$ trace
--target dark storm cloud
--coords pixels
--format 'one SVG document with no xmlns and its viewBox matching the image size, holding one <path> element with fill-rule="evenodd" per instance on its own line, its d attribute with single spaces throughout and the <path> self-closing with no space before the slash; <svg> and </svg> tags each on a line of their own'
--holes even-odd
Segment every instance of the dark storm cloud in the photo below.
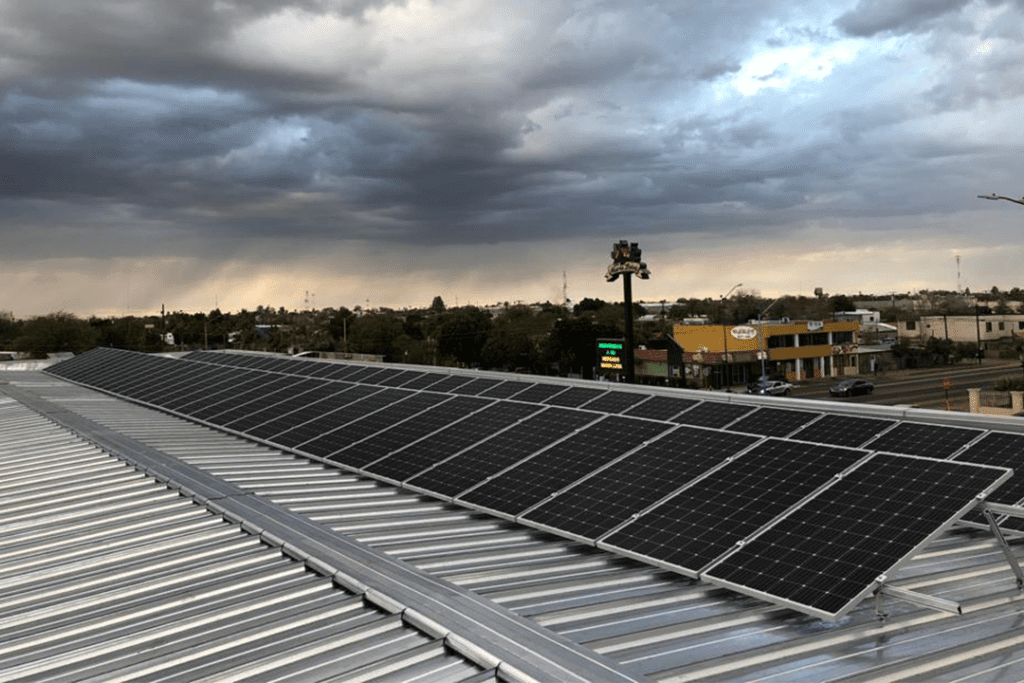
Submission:
<svg viewBox="0 0 1024 683">
<path fill-rule="evenodd" d="M 860 37 L 870 37 L 883 32 L 895 34 L 916 33 L 929 30 L 933 20 L 947 14 L 961 11 L 972 0 L 859 0 L 858 4 L 850 11 L 835 20 L 835 26 L 848 35 Z"/>
</svg>

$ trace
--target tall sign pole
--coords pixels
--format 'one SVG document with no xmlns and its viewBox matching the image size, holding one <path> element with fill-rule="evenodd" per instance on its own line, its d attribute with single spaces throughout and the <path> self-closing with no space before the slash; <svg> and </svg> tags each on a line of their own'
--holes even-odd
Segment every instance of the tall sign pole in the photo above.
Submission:
<svg viewBox="0 0 1024 683">
<path fill-rule="evenodd" d="M 631 286 L 631 276 L 635 274 L 642 279 L 649 279 L 650 273 L 645 263 L 641 262 L 641 251 L 637 243 L 629 243 L 626 239 L 613 244 L 611 255 L 613 261 L 608 268 L 605 276 L 608 283 L 613 281 L 623 274 L 624 299 L 625 347 L 623 355 L 623 364 L 625 371 L 627 383 L 635 383 L 633 325 L 632 295 Z"/>
</svg>

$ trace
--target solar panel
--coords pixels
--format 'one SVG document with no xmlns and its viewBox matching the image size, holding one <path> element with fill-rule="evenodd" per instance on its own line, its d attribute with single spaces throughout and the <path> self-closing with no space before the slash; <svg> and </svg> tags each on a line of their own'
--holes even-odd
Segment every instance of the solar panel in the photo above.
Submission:
<svg viewBox="0 0 1024 683">
<path fill-rule="evenodd" d="M 380 387 L 369 385 L 353 385 L 345 383 L 337 383 L 338 391 L 324 398 L 261 425 L 247 430 L 247 434 L 254 437 L 277 442 L 277 436 L 297 428 L 334 411 L 382 390 Z M 314 434 L 301 439 L 305 441 L 313 438 Z"/>
<path fill-rule="evenodd" d="M 664 421 L 668 420 L 682 412 L 695 406 L 699 401 L 693 399 L 662 396 L 654 396 L 626 411 L 624 415 Z"/>
<path fill-rule="evenodd" d="M 429 408 L 451 399 L 450 395 L 427 392 L 420 392 L 348 424 L 339 429 L 323 435 L 302 444 L 301 448 L 304 452 L 325 458 L 352 444 L 382 431 Z"/>
<path fill-rule="evenodd" d="M 378 383 L 383 386 L 399 387 L 417 378 L 424 376 L 427 373 L 409 370 L 403 370 Z"/>
<path fill-rule="evenodd" d="M 638 392 L 616 391 L 612 390 L 607 392 L 603 395 L 581 405 L 582 409 L 608 413 L 613 414 L 619 414 L 634 406 L 647 398 L 647 395 Z"/>
<path fill-rule="evenodd" d="M 501 402 L 485 408 L 445 428 L 367 466 L 366 471 L 394 481 L 403 481 L 473 445 L 485 439 L 540 410 L 541 406 L 534 404 L 521 404 L 510 402 Z"/>
<path fill-rule="evenodd" d="M 430 386 L 430 390 L 440 392 L 450 392 L 455 388 L 468 383 L 473 379 L 471 377 L 456 375 L 450 375 Z"/>
<path fill-rule="evenodd" d="M 460 386 L 454 388 L 450 392 L 462 395 L 480 395 L 485 391 L 494 387 L 503 382 L 503 380 L 487 378 L 476 378 L 469 382 Z"/>
<path fill-rule="evenodd" d="M 273 379 L 257 378 L 241 383 L 231 390 L 218 393 L 208 399 L 187 404 L 180 410 L 193 418 L 215 422 L 214 418 L 227 410 L 245 405 L 249 402 L 278 391 L 287 390 L 295 383 L 296 379 L 286 376 L 272 375 Z"/>
<path fill-rule="evenodd" d="M 813 420 L 820 415 L 809 411 L 762 407 L 735 422 L 729 426 L 729 430 L 767 436 L 787 436 L 803 425 Z"/>
<path fill-rule="evenodd" d="M 331 366 L 331 371 L 318 376 L 323 379 L 334 380 L 340 380 L 349 381 L 349 377 L 353 376 L 365 369 L 363 366 L 354 365 L 345 363 L 333 363 Z"/>
<path fill-rule="evenodd" d="M 965 451 L 956 455 L 954 459 L 959 462 L 968 462 L 1010 468 L 1014 470 L 1014 476 L 1001 486 L 987 499 L 991 502 L 1017 506 L 1024 498 L 1024 435 L 1001 432 L 990 432 L 976 442 L 971 444 Z M 1011 517 L 1000 520 L 999 525 L 1004 528 L 1016 531 L 1024 531 L 1024 519 Z M 987 525 L 987 521 L 980 512 L 971 512 L 964 518 L 977 524 Z"/>
<path fill-rule="evenodd" d="M 301 448 L 301 444 L 314 439 L 374 412 L 406 398 L 410 393 L 400 389 L 387 388 L 381 389 L 376 392 L 347 404 L 321 416 L 297 426 L 270 439 L 274 442 L 285 446 Z"/>
<path fill-rule="evenodd" d="M 370 437 L 345 448 L 329 457 L 331 461 L 339 462 L 352 468 L 360 468 L 452 423 L 492 403 L 492 401 L 475 397 L 456 396 L 451 400 L 433 407 Z"/>
<path fill-rule="evenodd" d="M 230 406 L 226 409 L 207 418 L 212 424 L 225 425 L 269 408 L 275 407 L 284 402 L 302 397 L 309 391 L 315 388 L 323 386 L 324 381 L 312 379 L 284 378 L 280 382 L 268 383 L 263 392 L 257 394 L 255 398 L 247 401 L 244 396 L 235 401 L 229 401 Z M 281 413 L 273 416 L 278 417 Z"/>
<path fill-rule="evenodd" d="M 603 394 L 607 393 L 607 390 L 587 387 L 572 387 L 544 401 L 547 405 L 556 405 L 564 407 L 577 407 L 594 399 Z"/>
<path fill-rule="evenodd" d="M 603 539 L 600 546 L 645 559 L 695 578 L 702 569 L 833 478 L 866 456 L 865 451 L 769 438 L 643 514 Z"/>
<path fill-rule="evenodd" d="M 982 430 L 909 422 L 901 422 L 865 446 L 873 450 L 940 458 L 950 457 L 963 446 L 982 434 Z"/>
<path fill-rule="evenodd" d="M 892 573 L 902 561 L 978 502 L 978 495 L 997 485 L 1007 474 L 1006 470 L 950 461 L 880 453 L 750 541 L 704 573 L 701 577 L 723 586 L 794 607 L 813 615 L 837 619 L 877 587 L 876 578 Z"/>
<path fill-rule="evenodd" d="M 546 527 L 563 531 L 584 539 L 595 540 L 688 482 L 758 441 L 760 437 L 723 432 L 688 426 L 680 427 L 578 483 L 525 514 L 524 519 Z"/>
<path fill-rule="evenodd" d="M 670 428 L 668 424 L 616 416 L 606 416 L 567 439 L 519 464 L 468 492 L 459 496 L 460 501 L 510 515 L 519 514 L 552 494 Z"/>
<path fill-rule="evenodd" d="M 211 366 L 211 372 L 204 378 L 193 385 L 172 393 L 163 399 L 161 406 L 189 414 L 192 406 L 208 406 L 236 392 L 265 381 L 268 375 L 259 371 L 238 369 L 221 366 Z"/>
<path fill-rule="evenodd" d="M 317 403 L 322 400 L 343 390 L 347 385 L 315 380 L 318 384 L 308 391 L 299 395 L 293 396 L 266 408 L 250 412 L 232 422 L 223 424 L 227 428 L 247 433 L 251 436 L 265 438 L 254 433 L 262 426 L 289 415 L 303 408 Z M 280 430 L 276 430 L 269 433 L 276 433 Z"/>
<path fill-rule="evenodd" d="M 554 384 L 534 384 L 534 385 L 514 395 L 514 400 L 526 402 L 539 403 L 543 402 L 549 398 L 567 389 L 567 386 Z"/>
<path fill-rule="evenodd" d="M 382 368 L 373 366 L 371 367 L 362 367 L 356 370 L 339 376 L 350 382 L 363 383 L 368 378 L 378 373 Z"/>
<path fill-rule="evenodd" d="M 680 423 L 713 428 L 722 428 L 754 410 L 757 406 L 710 401 L 705 401 L 686 412 L 676 416 L 673 421 Z"/>
<path fill-rule="evenodd" d="M 448 376 L 437 372 L 424 372 L 421 377 L 415 378 L 403 385 L 403 388 L 415 390 L 422 390 L 444 379 Z"/>
<path fill-rule="evenodd" d="M 859 446 L 896 423 L 892 420 L 830 414 L 824 414 L 820 419 L 806 425 L 791 436 L 791 438 L 818 443 L 855 447 Z"/>
<path fill-rule="evenodd" d="M 538 451 L 547 447 L 597 419 L 597 415 L 581 411 L 559 408 L 546 408 L 541 412 L 407 481 L 406 484 L 445 496 L 452 497 L 511 466 Z"/>
<path fill-rule="evenodd" d="M 482 397 L 495 398 L 510 398 L 522 391 L 535 385 L 533 383 L 510 380 L 507 380 L 502 383 L 489 390 L 485 391 L 480 394 Z"/>
</svg>

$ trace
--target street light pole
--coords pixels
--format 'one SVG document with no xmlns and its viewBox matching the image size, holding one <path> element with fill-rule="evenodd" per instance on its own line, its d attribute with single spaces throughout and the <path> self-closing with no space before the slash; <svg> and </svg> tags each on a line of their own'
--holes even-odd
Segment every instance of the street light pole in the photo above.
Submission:
<svg viewBox="0 0 1024 683">
<path fill-rule="evenodd" d="M 761 376 L 763 381 L 767 375 L 766 368 L 766 361 L 767 351 L 764 339 L 764 331 L 763 317 L 771 307 L 775 305 L 782 297 L 780 296 L 759 313 L 758 318 L 758 332 L 759 344 L 761 352 L 761 367 L 762 371 Z"/>
<path fill-rule="evenodd" d="M 1019 204 L 1024 205 L 1024 196 L 1020 199 L 1013 198 L 1005 196 L 997 195 L 993 193 L 989 195 L 978 195 L 978 199 L 979 198 L 990 200 L 1004 200 L 1012 202 Z"/>
<path fill-rule="evenodd" d="M 723 381 L 727 393 L 731 393 L 731 381 L 727 339 L 728 335 L 725 312 L 725 302 L 734 290 L 742 286 L 742 283 L 735 285 L 722 297 L 723 329 L 724 363 L 724 377 Z"/>
</svg>

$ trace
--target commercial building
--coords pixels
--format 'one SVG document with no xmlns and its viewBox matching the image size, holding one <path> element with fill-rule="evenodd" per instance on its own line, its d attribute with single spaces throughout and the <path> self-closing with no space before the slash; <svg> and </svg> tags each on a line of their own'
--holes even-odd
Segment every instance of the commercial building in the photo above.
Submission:
<svg viewBox="0 0 1024 683">
<path fill-rule="evenodd" d="M 746 384 L 761 375 L 762 359 L 769 374 L 784 374 L 791 381 L 823 377 L 836 377 L 858 373 L 857 336 L 861 325 L 859 321 L 802 321 L 775 320 L 759 322 L 753 321 L 746 325 L 676 325 L 673 332 L 676 343 L 682 348 L 688 377 L 703 385 L 722 386 L 727 384 Z M 729 377 L 725 377 L 727 365 Z"/>
<path fill-rule="evenodd" d="M 980 344 L 983 351 L 997 343 L 1024 343 L 1024 314 L 983 314 L 981 315 L 950 315 L 924 316 L 918 319 L 898 322 L 898 333 L 900 338 L 915 343 L 925 344 L 931 338 L 948 339 L 958 343 Z"/>
</svg>

